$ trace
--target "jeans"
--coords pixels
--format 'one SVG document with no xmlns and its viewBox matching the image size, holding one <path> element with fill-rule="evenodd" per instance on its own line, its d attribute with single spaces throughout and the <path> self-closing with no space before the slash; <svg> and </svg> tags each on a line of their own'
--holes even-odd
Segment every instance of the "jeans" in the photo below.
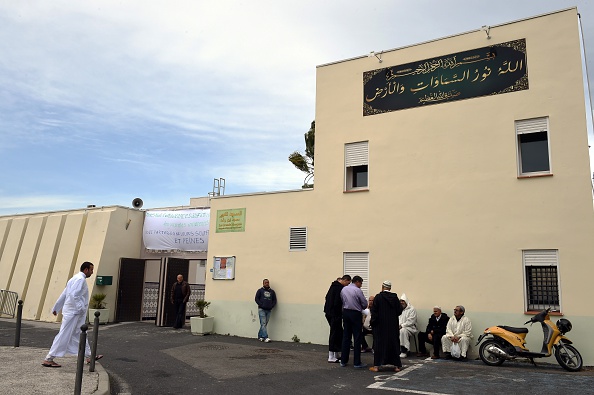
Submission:
<svg viewBox="0 0 594 395">
<path fill-rule="evenodd" d="M 264 339 L 268 338 L 267 328 L 267 324 L 268 324 L 271 312 L 271 310 L 266 310 L 259 308 L 258 307 L 258 312 L 260 323 L 260 328 L 258 334 L 258 338 L 262 338 Z"/>
<path fill-rule="evenodd" d="M 185 304 L 182 299 L 181 301 L 175 301 L 174 303 L 174 307 L 176 314 L 175 322 L 173 326 L 173 328 L 182 328 L 184 325 L 186 319 L 185 314 L 186 304 Z"/>
</svg>

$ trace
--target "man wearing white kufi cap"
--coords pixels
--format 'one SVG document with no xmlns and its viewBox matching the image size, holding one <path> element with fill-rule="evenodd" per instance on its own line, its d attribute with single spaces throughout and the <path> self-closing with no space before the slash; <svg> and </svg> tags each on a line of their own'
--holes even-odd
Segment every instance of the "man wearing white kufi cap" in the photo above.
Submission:
<svg viewBox="0 0 594 395">
<path fill-rule="evenodd" d="M 406 358 L 410 349 L 410 336 L 415 336 L 418 331 L 416 324 L 417 322 L 417 314 L 416 310 L 412 305 L 405 294 L 403 293 L 400 299 L 400 303 L 403 309 L 402 313 L 399 318 L 401 353 L 399 358 Z"/>
</svg>

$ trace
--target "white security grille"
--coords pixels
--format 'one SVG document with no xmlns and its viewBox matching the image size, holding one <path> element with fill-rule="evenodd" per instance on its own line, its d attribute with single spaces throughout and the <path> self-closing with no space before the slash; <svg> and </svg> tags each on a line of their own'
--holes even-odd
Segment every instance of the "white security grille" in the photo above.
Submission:
<svg viewBox="0 0 594 395">
<path fill-rule="evenodd" d="M 346 252 L 343 254 L 344 264 L 344 274 L 348 274 L 352 277 L 356 275 L 360 276 L 363 280 L 363 284 L 361 289 L 366 297 L 368 297 L 369 283 L 368 285 L 369 273 L 369 252 Z"/>
</svg>

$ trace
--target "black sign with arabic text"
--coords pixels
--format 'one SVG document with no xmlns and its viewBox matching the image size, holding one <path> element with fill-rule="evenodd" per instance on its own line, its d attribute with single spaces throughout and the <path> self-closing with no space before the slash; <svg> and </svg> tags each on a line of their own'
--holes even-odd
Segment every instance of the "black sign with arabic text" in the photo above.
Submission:
<svg viewBox="0 0 594 395">
<path fill-rule="evenodd" d="M 391 67 L 364 72 L 363 77 L 364 88 L 363 109 L 363 116 L 378 114 L 409 108 L 470 98 L 512 92 L 528 89 L 528 80 L 525 39 L 518 40 L 449 55 Z"/>
</svg>

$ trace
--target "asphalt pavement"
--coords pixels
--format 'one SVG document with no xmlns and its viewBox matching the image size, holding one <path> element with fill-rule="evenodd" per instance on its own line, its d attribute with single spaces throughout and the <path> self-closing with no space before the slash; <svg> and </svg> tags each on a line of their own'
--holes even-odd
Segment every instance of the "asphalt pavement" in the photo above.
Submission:
<svg viewBox="0 0 594 395">
<path fill-rule="evenodd" d="M 83 375 L 82 394 L 177 394 L 184 392 L 199 394 L 262 394 L 283 393 L 298 394 L 357 393 L 375 393 L 379 390 L 390 390 L 395 392 L 433 394 L 496 394 L 513 393 L 534 394 L 591 393 L 594 386 L 594 369 L 588 368 L 576 373 L 567 372 L 557 365 L 540 363 L 536 367 L 526 362 L 506 362 L 502 367 L 490 367 L 477 360 L 466 362 L 424 359 L 412 357 L 403 360 L 405 369 L 398 373 L 387 370 L 376 374 L 366 369 L 353 369 L 352 360 L 346 368 L 327 362 L 327 346 L 292 342 L 261 343 L 255 339 L 221 335 L 193 336 L 187 328 L 179 330 L 161 327 L 145 322 L 100 325 L 97 351 L 105 356 L 96 365 L 96 372 L 88 372 L 88 364 Z M 2 357 L 0 367 L 0 394 L 73 394 L 77 357 L 59 358 L 62 368 L 47 368 L 40 365 L 59 328 L 59 324 L 30 321 L 23 321 L 20 348 L 14 348 L 15 319 L 0 319 L 0 350 Z M 371 365 L 374 361 L 372 353 L 364 353 L 362 357 L 363 362 Z"/>
</svg>

